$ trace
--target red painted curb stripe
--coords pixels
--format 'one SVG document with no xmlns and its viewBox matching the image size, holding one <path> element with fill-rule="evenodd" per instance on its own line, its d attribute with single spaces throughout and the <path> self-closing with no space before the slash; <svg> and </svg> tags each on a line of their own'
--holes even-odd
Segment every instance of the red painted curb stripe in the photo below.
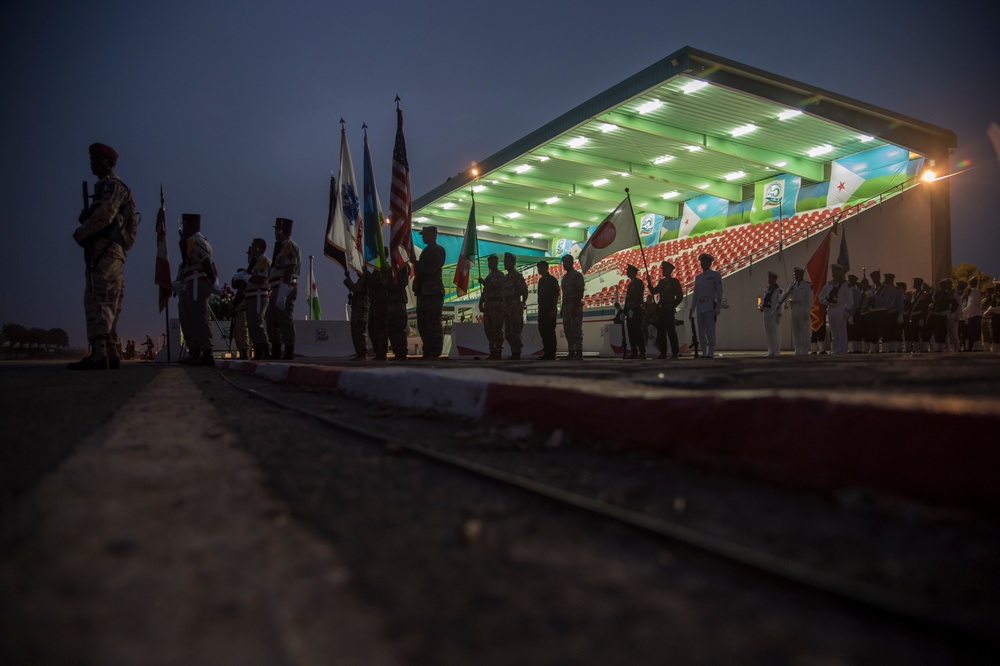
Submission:
<svg viewBox="0 0 1000 666">
<path fill-rule="evenodd" d="M 995 482 L 995 470 L 1000 469 L 1000 447 L 995 444 L 1000 418 L 996 415 L 945 413 L 769 395 L 742 398 L 700 394 L 652 398 L 607 396 L 545 387 L 497 383 L 488 388 L 483 415 L 505 416 L 664 453 L 679 459 L 752 474 L 767 480 L 827 490 L 848 487 L 863 487 L 927 500 L 1000 508 L 1000 485 Z"/>
<path fill-rule="evenodd" d="M 338 384 L 342 372 L 341 368 L 311 365 L 299 365 L 293 364 L 288 367 L 288 372 L 285 382 L 313 386 L 321 386 L 331 388 L 336 388 Z"/>
</svg>

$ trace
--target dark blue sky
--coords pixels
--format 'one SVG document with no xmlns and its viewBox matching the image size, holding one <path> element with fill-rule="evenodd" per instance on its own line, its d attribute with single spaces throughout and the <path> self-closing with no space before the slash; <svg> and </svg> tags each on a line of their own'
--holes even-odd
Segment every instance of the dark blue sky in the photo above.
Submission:
<svg viewBox="0 0 1000 666">
<path fill-rule="evenodd" d="M 245 247 L 255 235 L 271 240 L 274 217 L 292 217 L 303 255 L 316 255 L 317 278 L 325 318 L 342 318 L 345 300 L 340 268 L 322 256 L 329 174 L 338 167 L 340 117 L 345 120 L 358 174 L 362 163 L 362 123 L 367 123 L 383 207 L 387 209 L 396 94 L 402 98 L 414 197 L 685 45 L 954 130 L 960 142 L 952 164 L 967 160 L 973 168 L 952 179 L 953 261 L 970 261 L 1000 276 L 1000 232 L 993 195 L 1000 187 L 1000 166 L 986 133 L 991 122 L 1000 122 L 1000 50 L 986 19 L 967 2 L 890 4 L 846 1 L 833 4 L 713 2 L 686 5 L 623 1 L 602 5 L 565 1 L 332 3 L 328 1 L 134 2 L 4 3 L 2 10 L 3 90 L 2 179 L 7 192 L 1 207 L 7 286 L 0 294 L 0 320 L 45 328 L 65 327 L 74 345 L 85 346 L 82 251 L 71 238 L 80 206 L 80 180 L 90 179 L 87 145 L 98 140 L 119 150 L 118 173 L 132 189 L 144 220 L 126 268 L 126 296 L 120 335 L 137 340 L 164 330 L 152 282 L 159 184 L 163 182 L 170 222 L 183 212 L 199 212 L 224 279 L 243 263 Z M 170 229 L 172 267 L 176 269 L 175 237 Z"/>
</svg>

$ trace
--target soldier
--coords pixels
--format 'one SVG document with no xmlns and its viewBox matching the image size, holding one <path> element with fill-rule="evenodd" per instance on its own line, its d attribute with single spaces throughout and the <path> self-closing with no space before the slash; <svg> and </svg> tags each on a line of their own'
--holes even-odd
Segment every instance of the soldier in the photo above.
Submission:
<svg viewBox="0 0 1000 666">
<path fill-rule="evenodd" d="M 238 279 L 246 285 L 243 290 L 243 302 L 246 318 L 248 334 L 252 344 L 254 360 L 266 360 L 270 358 L 270 343 L 264 324 L 270 300 L 270 261 L 266 255 L 266 241 L 261 238 L 254 238 L 247 250 L 248 265 L 246 270 L 236 274 L 233 279 L 234 285 Z"/>
<path fill-rule="evenodd" d="M 892 353 L 899 353 L 902 348 L 902 327 L 904 316 L 903 296 L 895 282 L 895 275 L 887 272 L 884 276 L 884 287 L 882 295 L 886 310 L 884 315 L 885 329 L 883 333 L 883 350 Z"/>
<path fill-rule="evenodd" d="M 969 289 L 963 305 L 962 316 L 966 323 L 962 350 L 967 351 L 979 351 L 981 347 L 983 310 L 982 303 L 982 293 L 979 288 L 978 276 L 973 276 L 969 282 Z"/>
<path fill-rule="evenodd" d="M 642 334 L 642 323 L 645 286 L 638 276 L 638 268 L 630 263 L 626 269 L 626 275 L 630 278 L 626 291 L 624 306 L 628 336 L 630 340 L 631 353 L 626 357 L 632 359 L 645 359 L 645 340 Z"/>
<path fill-rule="evenodd" d="M 189 356 L 179 362 L 186 365 L 214 366 L 212 333 L 209 324 L 208 300 L 212 293 L 222 293 L 212 255 L 211 245 L 201 232 L 201 218 L 199 214 L 182 214 L 181 239 L 182 256 L 175 285 L 180 283 L 179 306 L 183 330 L 188 344 Z"/>
<path fill-rule="evenodd" d="M 675 267 L 670 261 L 661 261 L 661 278 L 654 289 L 647 275 L 648 284 L 650 291 L 658 295 L 657 331 L 656 344 L 660 352 L 657 359 L 667 359 L 667 341 L 669 340 L 671 358 L 679 358 L 679 344 L 675 324 L 676 307 L 680 304 L 684 297 L 683 290 L 678 279 L 672 276 Z"/>
<path fill-rule="evenodd" d="M 853 308 L 853 294 L 844 278 L 844 268 L 838 264 L 831 264 L 832 279 L 824 285 L 820 295 L 820 301 L 827 309 L 829 320 L 832 354 L 839 355 L 847 353 L 847 319 Z"/>
<path fill-rule="evenodd" d="M 860 328 L 857 322 L 857 313 L 861 303 L 861 290 L 858 283 L 858 277 L 853 274 L 847 275 L 848 285 L 851 289 L 853 295 L 854 307 L 848 318 L 848 353 L 859 353 L 862 347 Z"/>
<path fill-rule="evenodd" d="M 949 325 L 951 317 L 958 311 L 959 305 L 955 297 L 950 280 L 944 279 L 939 281 L 938 289 L 933 292 L 927 320 L 928 338 L 934 337 L 934 351 L 948 350 Z"/>
<path fill-rule="evenodd" d="M 387 267 L 371 272 L 368 277 L 368 294 L 369 300 L 368 333 L 374 352 L 374 361 L 386 361 L 388 352 L 388 284 L 391 280 L 391 273 Z"/>
<path fill-rule="evenodd" d="M 557 347 L 556 326 L 558 314 L 557 309 L 560 291 L 558 282 L 554 276 L 550 275 L 548 262 L 543 260 L 537 263 L 537 268 L 540 276 L 537 288 L 537 317 L 539 333 L 543 344 L 543 354 L 538 360 L 555 360 Z"/>
<path fill-rule="evenodd" d="M 349 360 L 360 361 L 367 360 L 367 341 L 365 336 L 368 328 L 369 310 L 369 273 L 366 266 L 361 274 L 355 279 L 345 273 L 344 285 L 348 288 L 348 299 L 351 310 L 351 316 L 350 325 L 352 341 L 355 353 Z"/>
<path fill-rule="evenodd" d="M 237 350 L 237 358 L 242 359 L 250 358 L 249 349 L 249 338 L 246 312 L 245 291 L 248 283 L 241 277 L 246 272 L 244 268 L 239 268 L 230 281 L 231 285 L 236 291 L 233 297 L 232 306 L 232 317 L 230 333 Z"/>
<path fill-rule="evenodd" d="M 876 315 L 871 312 L 874 302 L 874 289 L 867 278 L 862 278 L 859 283 L 859 288 L 861 292 L 861 299 L 855 310 L 855 320 L 862 342 L 861 353 L 876 353 L 878 345 L 876 320 Z"/>
<path fill-rule="evenodd" d="M 723 294 L 722 278 L 720 273 L 711 269 L 714 258 L 705 252 L 698 256 L 702 271 L 695 279 L 693 295 L 689 316 L 694 317 L 697 312 L 697 325 L 701 347 L 705 350 L 704 358 L 714 358 L 714 352 L 716 344 L 716 320 L 721 311 Z"/>
<path fill-rule="evenodd" d="M 952 294 L 954 301 L 958 304 L 957 308 L 949 313 L 948 318 L 948 343 L 950 351 L 960 352 L 962 348 L 962 331 L 964 322 L 962 320 L 962 305 L 965 299 L 967 284 L 964 280 L 958 280 Z"/>
<path fill-rule="evenodd" d="M 802 267 L 794 267 L 793 272 L 794 280 L 789 286 L 787 291 L 778 301 L 783 305 L 788 304 L 791 309 L 791 327 L 794 355 L 799 356 L 808 356 L 811 336 L 811 310 L 814 296 L 812 284 L 804 278 L 805 272 Z"/>
<path fill-rule="evenodd" d="M 928 315 L 930 303 L 930 294 L 921 278 L 915 277 L 912 281 L 913 290 L 910 296 L 910 306 L 907 320 L 905 321 L 907 337 L 911 353 L 918 353 L 927 350 L 928 340 L 924 332 L 926 327 L 926 319 Z"/>
<path fill-rule="evenodd" d="M 405 361 L 408 353 L 407 326 L 407 313 L 408 297 L 407 290 L 410 272 L 409 264 L 404 264 L 396 269 L 395 276 L 389 284 L 387 304 L 388 318 L 387 322 L 389 339 L 396 361 Z"/>
<path fill-rule="evenodd" d="M 564 334 L 567 340 L 568 354 L 565 360 L 582 360 L 583 337 L 582 330 L 582 304 L 585 288 L 584 276 L 579 272 L 575 270 L 573 256 L 568 254 L 563 256 L 561 260 L 565 272 L 561 282 L 562 296 L 561 314 L 563 321 Z"/>
<path fill-rule="evenodd" d="M 79 216 L 80 225 L 73 233 L 74 240 L 83 247 L 86 271 L 86 285 L 84 293 L 84 306 L 90 355 L 67 366 L 71 370 L 119 369 L 120 363 L 117 323 L 120 315 L 124 291 L 123 273 L 126 253 L 134 244 L 137 221 L 131 192 L 113 171 L 119 155 L 112 147 L 95 142 L 89 148 L 91 173 L 98 177 L 91 200 Z"/>
<path fill-rule="evenodd" d="M 483 322 L 489 348 L 489 355 L 487 360 L 501 360 L 503 344 L 503 300 L 502 289 L 504 281 L 504 275 L 499 269 L 499 259 L 494 253 L 488 257 L 488 273 L 486 277 L 477 279 L 483 287 L 480 304 L 483 315 Z"/>
<path fill-rule="evenodd" d="M 445 249 L 437 243 L 438 229 L 434 226 L 428 226 L 419 231 L 426 245 L 415 264 L 414 289 L 417 299 L 416 305 L 418 329 L 422 340 L 424 360 L 434 360 L 440 357 L 443 347 L 442 311 L 445 292 L 442 279 L 442 270 L 445 259 Z"/>
<path fill-rule="evenodd" d="M 293 317 L 295 300 L 297 296 L 297 282 L 301 269 L 301 255 L 299 247 L 291 238 L 293 220 L 279 217 L 275 220 L 274 229 L 275 241 L 269 275 L 270 292 L 267 313 L 268 338 L 271 344 L 271 359 L 294 359 L 295 333 Z M 284 345 L 284 355 L 282 355 L 282 345 Z"/>
<path fill-rule="evenodd" d="M 507 272 L 502 285 L 503 307 L 503 320 L 504 336 L 511 350 L 510 360 L 519 360 L 522 348 L 522 334 L 524 319 L 524 313 L 528 292 L 525 279 L 517 269 L 517 261 L 516 256 L 509 252 L 504 254 L 504 267 Z"/>
<path fill-rule="evenodd" d="M 648 341 L 654 336 L 650 336 L 650 329 L 656 327 L 658 323 L 658 310 L 654 295 L 651 293 L 647 294 L 642 307 L 643 312 L 642 321 L 643 340 Z"/>
<path fill-rule="evenodd" d="M 870 273 L 871 288 L 869 313 L 870 317 L 869 321 L 871 326 L 871 337 L 874 343 L 874 348 L 869 349 L 870 353 L 876 353 L 880 352 L 879 343 L 882 342 L 882 351 L 887 351 L 888 333 L 886 322 L 887 307 L 892 301 L 885 292 L 885 287 L 880 270 L 875 270 Z"/>
<path fill-rule="evenodd" d="M 767 275 L 768 283 L 763 292 L 759 308 L 762 313 L 767 346 L 767 357 L 780 357 L 781 337 L 780 322 L 783 291 L 777 284 L 778 274 L 770 270 Z"/>
</svg>

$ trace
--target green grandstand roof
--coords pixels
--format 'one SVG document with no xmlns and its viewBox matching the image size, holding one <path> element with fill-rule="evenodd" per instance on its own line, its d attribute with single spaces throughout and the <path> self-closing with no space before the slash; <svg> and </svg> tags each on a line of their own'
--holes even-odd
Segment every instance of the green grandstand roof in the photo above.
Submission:
<svg viewBox="0 0 1000 666">
<path fill-rule="evenodd" d="M 678 217 L 684 201 L 707 193 L 737 202 L 752 197 L 752 184 L 783 172 L 801 176 L 804 183 L 826 181 L 832 160 L 889 143 L 932 159 L 944 160 L 957 143 L 954 132 L 700 51 L 687 46 L 570 111 L 475 165 L 478 171 L 464 170 L 413 202 L 414 228 L 428 223 L 463 234 L 468 218 L 473 187 L 481 230 L 522 239 L 521 244 L 547 248 L 552 238 L 583 240 L 588 227 L 600 222 L 623 198 L 628 187 L 636 214 L 658 213 L 670 218 Z M 823 154 L 809 155 L 818 147 L 828 147 Z"/>
</svg>

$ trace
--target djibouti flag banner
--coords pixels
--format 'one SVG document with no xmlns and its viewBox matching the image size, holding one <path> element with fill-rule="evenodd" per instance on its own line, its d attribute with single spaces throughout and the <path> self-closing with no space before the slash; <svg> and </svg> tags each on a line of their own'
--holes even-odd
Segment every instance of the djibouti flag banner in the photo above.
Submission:
<svg viewBox="0 0 1000 666">
<path fill-rule="evenodd" d="M 318 321 L 322 319 L 322 314 L 314 272 L 314 265 L 313 256 L 310 254 L 309 278 L 308 305 L 310 317 L 313 321 Z"/>
</svg>

